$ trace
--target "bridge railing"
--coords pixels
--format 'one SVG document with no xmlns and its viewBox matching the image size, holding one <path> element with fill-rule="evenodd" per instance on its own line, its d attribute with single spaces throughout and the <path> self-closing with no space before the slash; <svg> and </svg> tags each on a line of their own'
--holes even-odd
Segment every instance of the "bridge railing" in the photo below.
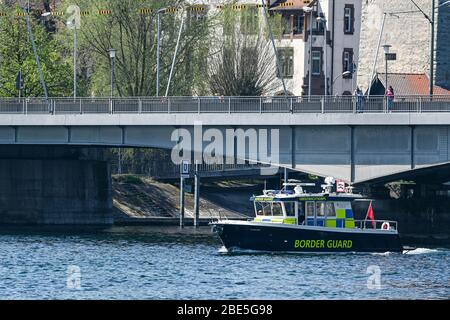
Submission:
<svg viewBox="0 0 450 320">
<path fill-rule="evenodd" d="M 159 114 L 164 113 L 170 114 L 183 113 L 299 113 L 384 113 L 391 112 L 395 113 L 450 112 L 450 95 L 443 95 L 425 96 L 411 95 L 405 96 L 397 95 L 392 101 L 383 96 L 358 97 L 352 96 L 317 96 L 285 97 L 281 96 L 267 97 L 225 97 L 221 96 L 197 97 L 149 97 L 109 98 L 51 98 L 47 100 L 40 98 L 0 98 L 0 113 L 11 114 L 119 114 L 123 113 L 132 114 L 155 113 Z"/>
</svg>

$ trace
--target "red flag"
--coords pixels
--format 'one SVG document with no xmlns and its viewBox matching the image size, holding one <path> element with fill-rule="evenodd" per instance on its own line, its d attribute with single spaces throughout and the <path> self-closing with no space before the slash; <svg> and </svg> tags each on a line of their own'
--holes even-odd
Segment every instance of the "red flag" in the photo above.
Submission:
<svg viewBox="0 0 450 320">
<path fill-rule="evenodd" d="M 372 221 L 372 225 L 375 229 L 374 212 L 372 206 L 372 202 L 371 200 L 367 213 L 366 218 L 367 220 L 367 217 L 371 219 Z"/>
</svg>

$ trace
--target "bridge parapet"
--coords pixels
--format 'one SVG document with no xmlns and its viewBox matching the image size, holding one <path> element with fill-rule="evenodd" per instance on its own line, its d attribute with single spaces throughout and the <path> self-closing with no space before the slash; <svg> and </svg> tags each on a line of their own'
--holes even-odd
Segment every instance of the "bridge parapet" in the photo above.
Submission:
<svg viewBox="0 0 450 320">
<path fill-rule="evenodd" d="M 48 114 L 52 115 L 61 114 L 175 114 L 179 113 L 202 114 L 227 113 L 231 114 L 248 113 L 387 113 L 415 113 L 450 112 L 450 95 L 440 95 L 426 96 L 411 95 L 407 96 L 398 96 L 392 101 L 383 96 L 356 97 L 352 96 L 328 96 L 294 97 L 273 96 L 263 97 L 233 97 L 215 96 L 193 97 L 137 97 L 115 98 L 51 98 L 47 100 L 40 98 L 0 98 L 0 113 L 9 114 Z"/>
</svg>

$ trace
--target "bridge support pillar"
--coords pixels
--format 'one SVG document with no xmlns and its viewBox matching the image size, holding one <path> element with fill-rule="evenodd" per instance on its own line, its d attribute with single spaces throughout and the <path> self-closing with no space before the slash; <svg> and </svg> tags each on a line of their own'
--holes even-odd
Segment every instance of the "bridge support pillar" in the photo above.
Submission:
<svg viewBox="0 0 450 320">
<path fill-rule="evenodd" d="M 35 225 L 109 225 L 113 223 L 112 208 L 112 192 L 109 163 L 95 156 L 96 150 L 70 147 L 2 146 L 0 153 L 0 224 Z"/>
</svg>

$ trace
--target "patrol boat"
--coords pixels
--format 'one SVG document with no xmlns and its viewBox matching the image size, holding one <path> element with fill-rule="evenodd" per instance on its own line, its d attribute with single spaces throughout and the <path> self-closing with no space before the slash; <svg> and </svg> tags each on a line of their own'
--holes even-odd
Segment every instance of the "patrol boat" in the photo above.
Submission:
<svg viewBox="0 0 450 320">
<path fill-rule="evenodd" d="M 318 193 L 305 192 L 308 187 L 315 187 L 315 183 L 302 183 L 298 181 L 289 180 L 284 186 L 282 190 L 264 190 L 262 195 L 250 198 L 254 203 L 256 217 L 247 221 L 220 220 L 211 223 L 214 232 L 218 234 L 225 248 L 229 251 L 236 249 L 272 251 L 301 252 L 402 252 L 403 248 L 398 233 L 398 225 L 396 221 L 376 220 L 355 220 L 351 204 L 355 200 L 364 198 L 360 195 L 353 193 L 353 188 L 339 182 L 339 187 L 335 189 L 335 179 L 329 176 L 322 187 L 322 192 Z"/>
</svg>

